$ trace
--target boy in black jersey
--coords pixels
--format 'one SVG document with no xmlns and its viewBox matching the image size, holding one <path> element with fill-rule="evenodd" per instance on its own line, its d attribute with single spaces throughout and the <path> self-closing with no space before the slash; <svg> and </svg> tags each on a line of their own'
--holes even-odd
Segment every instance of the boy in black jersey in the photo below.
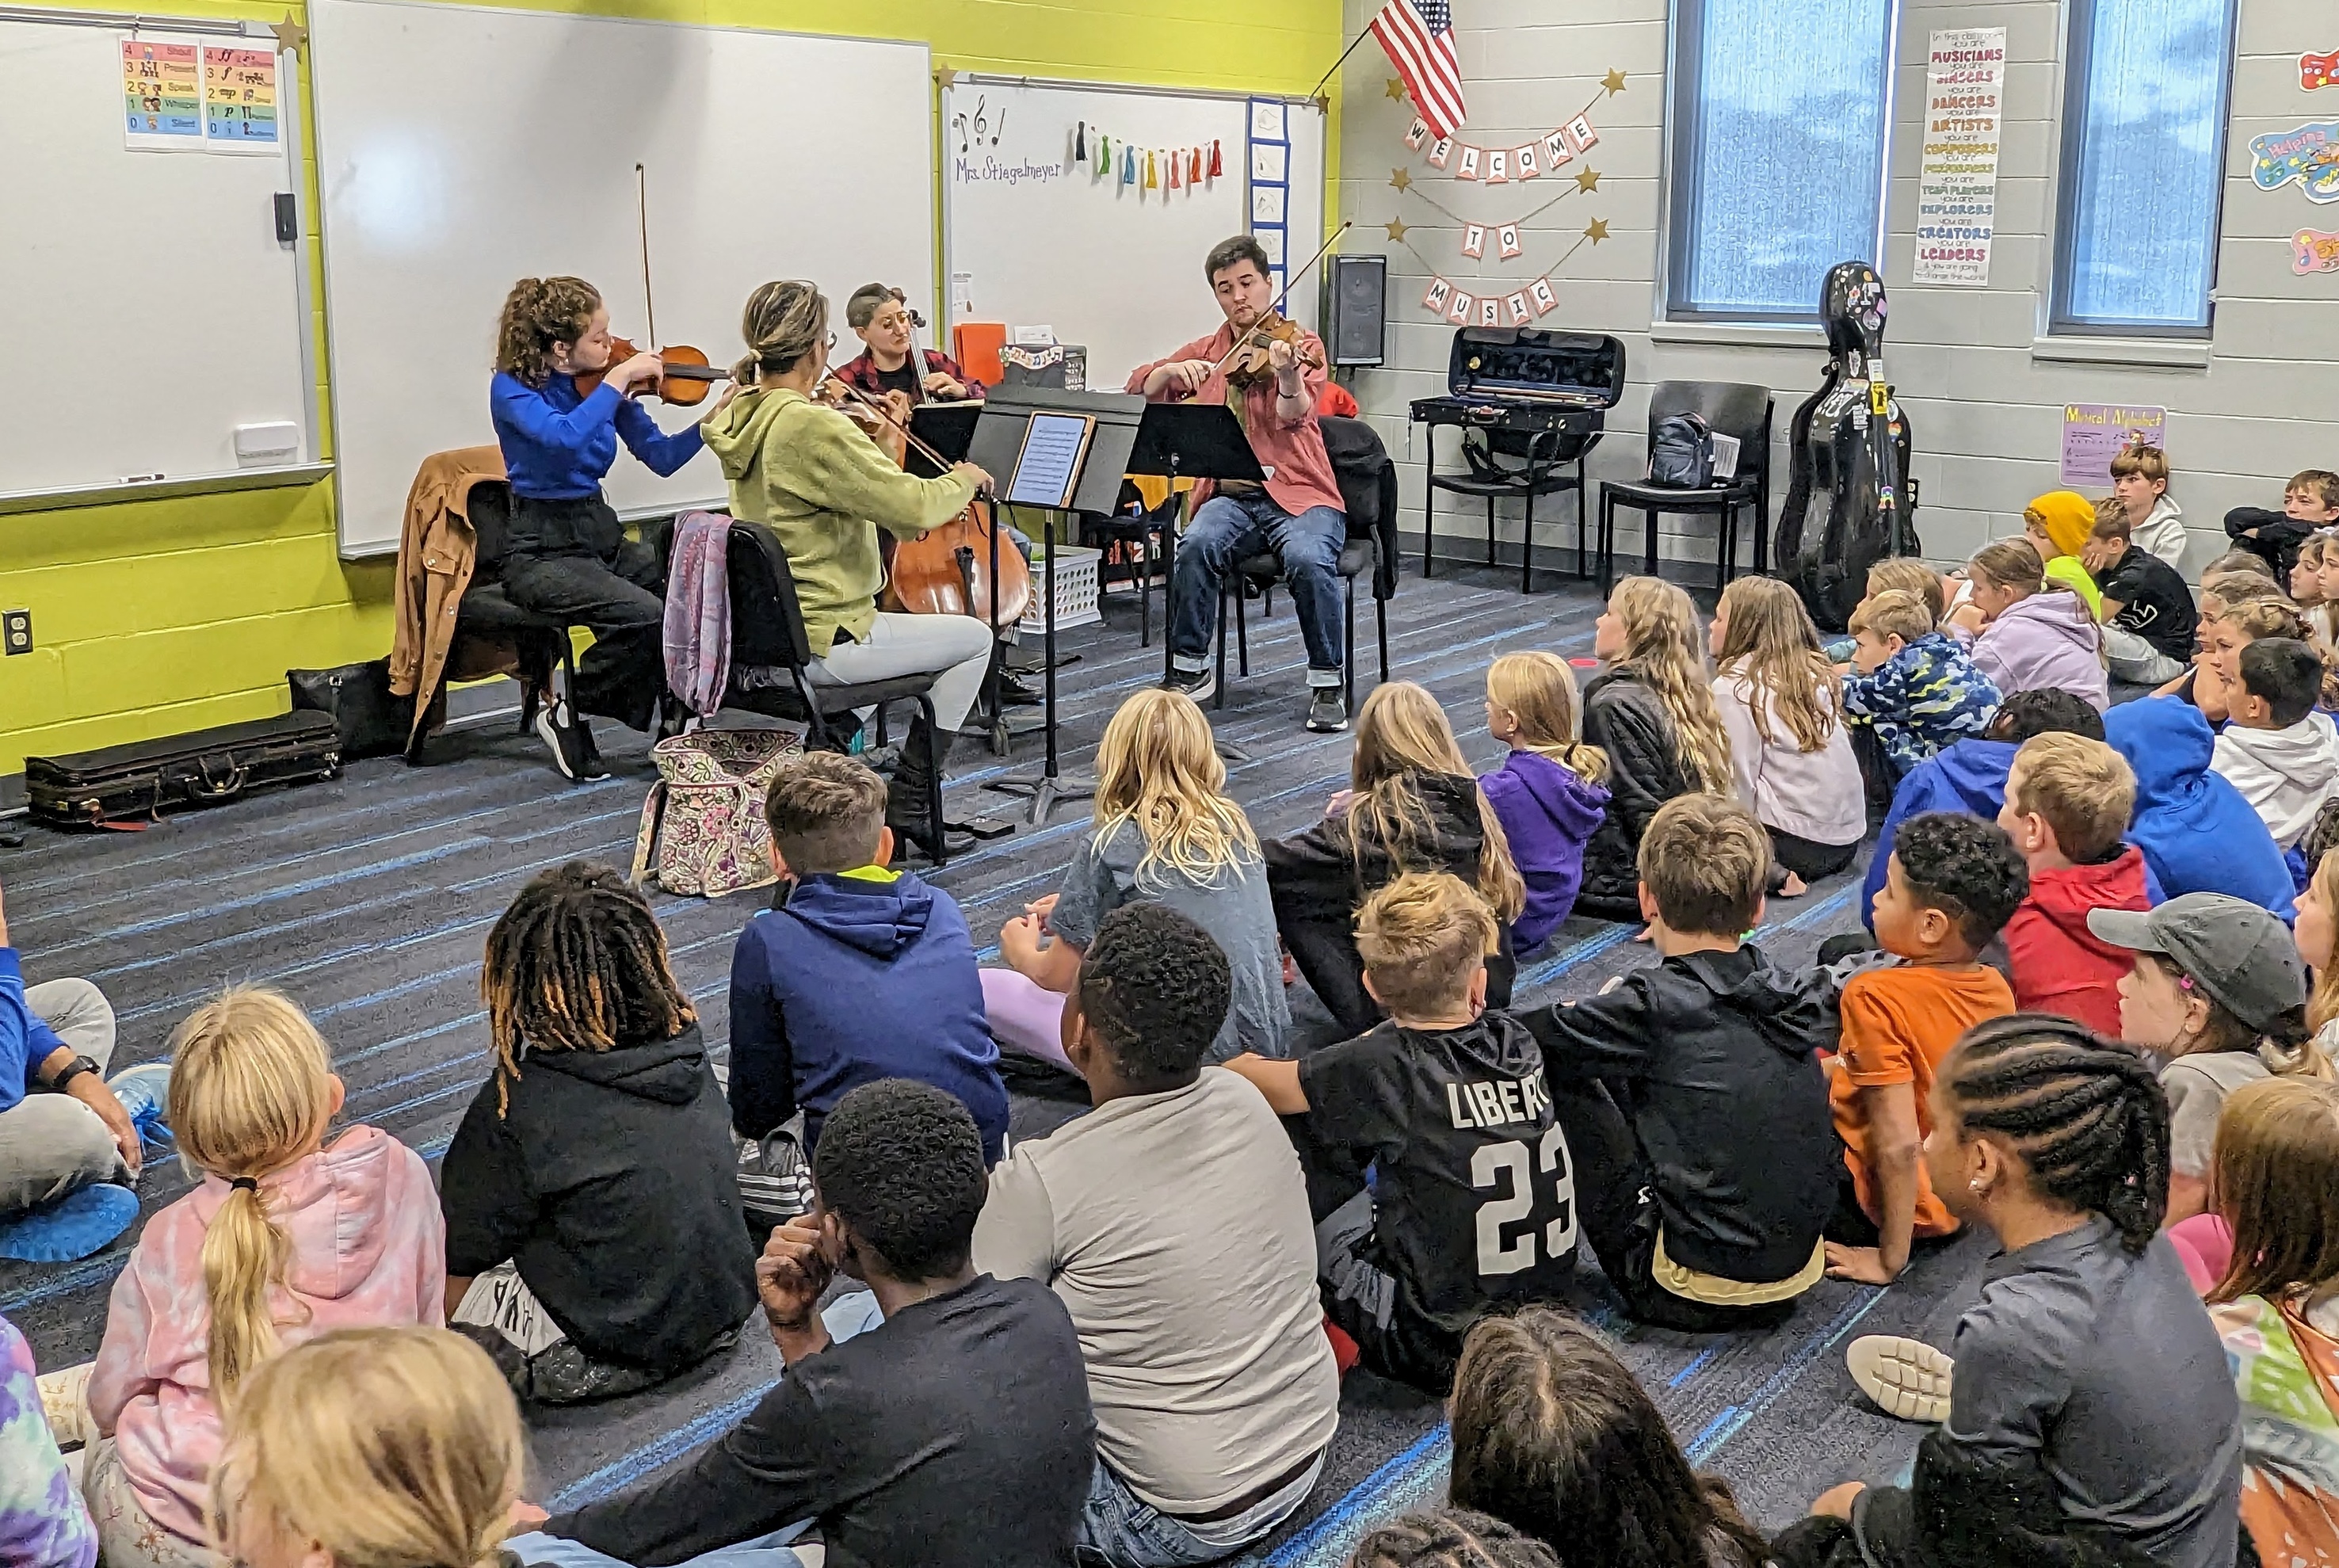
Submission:
<svg viewBox="0 0 2339 1568">
<path fill-rule="evenodd" d="M 1661 962 L 1622 977 L 1596 996 L 1532 1012 L 1525 1022 L 1541 1044 L 1557 1112 L 1580 1161 L 1575 1178 L 1584 1227 L 1608 1280 L 1634 1320 L 1688 1333 L 1763 1326 L 1782 1322 L 1826 1268 L 1821 1231 L 1832 1208 L 1842 1159 L 1815 1049 L 1834 1044 L 1838 1022 L 1819 972 L 1781 972 L 1741 937 L 1760 921 L 1772 854 L 1766 831 L 1743 806 L 1706 794 L 1670 800 L 1653 817 L 1639 849 L 1640 902 Z"/>
<path fill-rule="evenodd" d="M 1290 1126 L 1309 1178 L 1325 1309 L 1375 1371 L 1441 1395 L 1448 1390 L 1465 1332 L 1491 1308 L 1558 1297 L 1573 1276 L 1577 1233 L 1570 1154 L 1546 1091 L 1536 1042 L 1514 1018 L 1485 1009 L 1485 955 L 1496 950 L 1496 922 L 1475 892 L 1445 873 L 1403 875 L 1369 898 L 1357 916 L 1357 940 L 1367 989 L 1391 1017 L 1367 1033 L 1292 1062 L 1240 1055 L 1226 1065 L 1257 1085 Z"/>
</svg>

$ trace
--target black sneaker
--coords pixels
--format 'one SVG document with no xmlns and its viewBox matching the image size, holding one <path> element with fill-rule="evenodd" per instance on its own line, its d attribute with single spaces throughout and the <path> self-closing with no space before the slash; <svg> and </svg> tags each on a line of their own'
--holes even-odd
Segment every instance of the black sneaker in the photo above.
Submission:
<svg viewBox="0 0 2339 1568">
<path fill-rule="evenodd" d="M 1313 693 L 1306 724 L 1307 730 L 1318 733 L 1335 733 L 1346 731 L 1350 725 L 1342 690 L 1337 687 L 1318 687 Z"/>
<path fill-rule="evenodd" d="M 593 745 L 589 733 L 572 716 L 565 700 L 557 699 L 547 703 L 538 713 L 535 730 L 549 749 L 555 767 L 568 780 L 578 781 L 606 778 L 607 774 Z"/>
<path fill-rule="evenodd" d="M 1212 666 L 1192 672 L 1173 669 L 1163 683 L 1163 689 L 1181 692 L 1198 704 L 1206 702 L 1215 695 L 1218 686 L 1216 669 Z"/>
</svg>

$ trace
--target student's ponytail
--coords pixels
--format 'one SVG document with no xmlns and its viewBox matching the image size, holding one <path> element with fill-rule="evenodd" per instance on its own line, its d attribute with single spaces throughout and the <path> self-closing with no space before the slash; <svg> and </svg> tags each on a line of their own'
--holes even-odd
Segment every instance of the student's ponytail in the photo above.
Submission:
<svg viewBox="0 0 2339 1568">
<path fill-rule="evenodd" d="M 291 1252 L 291 1238 L 271 1217 L 262 1181 L 295 1162 L 320 1144 L 332 1112 L 331 1080 L 325 1042 L 294 1003 L 273 991 L 238 988 L 195 1010 L 174 1034 L 168 1113 L 183 1159 L 199 1171 L 229 1182 L 229 1192 L 205 1228 L 201 1260 L 208 1314 L 208 1369 L 212 1396 L 225 1408 L 240 1385 L 277 1346 L 271 1290 L 284 1283 Z"/>
</svg>

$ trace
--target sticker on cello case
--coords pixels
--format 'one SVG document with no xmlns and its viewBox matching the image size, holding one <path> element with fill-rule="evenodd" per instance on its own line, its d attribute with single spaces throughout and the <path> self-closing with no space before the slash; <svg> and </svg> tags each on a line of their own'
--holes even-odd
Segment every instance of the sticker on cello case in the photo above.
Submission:
<svg viewBox="0 0 2339 1568">
<path fill-rule="evenodd" d="M 1471 145 L 1466 145 L 1461 148 L 1460 156 L 1455 173 L 1455 177 L 1461 180 L 1475 181 L 1480 178 L 1481 148 Z"/>
<path fill-rule="evenodd" d="M 1483 225 L 1472 223 L 1465 225 L 1461 244 L 1461 253 L 1466 257 L 1475 260 L 1483 257 L 1485 231 Z"/>
<path fill-rule="evenodd" d="M 1515 327 L 1527 324 L 1533 319 L 1525 292 L 1514 292 L 1506 297 L 1504 302 L 1508 314 L 1508 324 Z"/>
<path fill-rule="evenodd" d="M 1417 116 L 1413 121 L 1405 136 L 1405 143 L 1409 151 L 1419 152 L 1429 139 L 1429 129 L 1425 120 Z"/>
<path fill-rule="evenodd" d="M 1887 413 L 1889 401 L 1889 394 L 1886 383 L 1880 380 L 1870 382 L 1870 409 L 1872 414 L 1880 417 Z"/>
<path fill-rule="evenodd" d="M 1557 302 L 1555 293 L 1548 279 L 1538 279 L 1527 292 L 1538 317 L 1555 310 Z"/>
<path fill-rule="evenodd" d="M 1431 167 L 1441 170 L 1447 167 L 1455 144 L 1451 137 L 1440 137 L 1431 147 L 1426 155 L 1426 161 Z"/>
<path fill-rule="evenodd" d="M 1472 320 L 1475 301 L 1473 296 L 1457 289 L 1454 294 L 1450 306 L 1446 312 L 1446 320 L 1456 325 L 1468 325 Z"/>
<path fill-rule="evenodd" d="M 1501 302 L 1491 297 L 1485 297 L 1479 300 L 1479 326 L 1485 328 L 1495 328 L 1501 325 Z"/>
<path fill-rule="evenodd" d="M 1498 259 L 1512 259 L 1521 254 L 1523 250 L 1517 222 L 1503 224 L 1497 231 Z"/>
<path fill-rule="evenodd" d="M 1436 278 L 1432 282 L 1422 301 L 1425 308 L 1433 313 L 1440 314 L 1444 313 L 1451 291 L 1451 285 L 1442 278 Z"/>
</svg>

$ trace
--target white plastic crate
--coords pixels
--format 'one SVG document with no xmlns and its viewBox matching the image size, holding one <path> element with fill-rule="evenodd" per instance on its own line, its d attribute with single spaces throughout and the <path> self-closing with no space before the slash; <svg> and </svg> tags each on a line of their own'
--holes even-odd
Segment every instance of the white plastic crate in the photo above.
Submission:
<svg viewBox="0 0 2339 1568">
<path fill-rule="evenodd" d="M 1059 544 L 1054 549 L 1057 630 L 1061 631 L 1100 621 L 1100 550 Z M 1035 541 L 1031 602 L 1019 626 L 1024 635 L 1037 638 L 1045 633 L 1047 551 L 1043 541 Z"/>
</svg>

